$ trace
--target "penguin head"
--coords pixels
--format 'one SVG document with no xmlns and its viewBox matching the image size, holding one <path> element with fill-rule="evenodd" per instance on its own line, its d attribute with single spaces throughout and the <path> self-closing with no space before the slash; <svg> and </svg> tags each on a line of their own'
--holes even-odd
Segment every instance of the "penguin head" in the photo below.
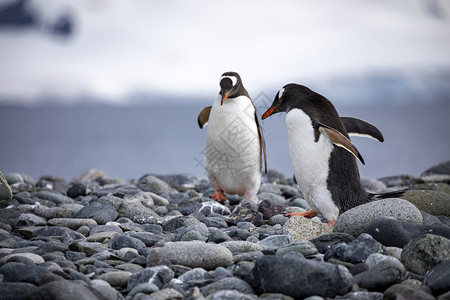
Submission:
<svg viewBox="0 0 450 300">
<path fill-rule="evenodd" d="M 221 89 L 219 93 L 222 96 L 221 103 L 222 106 L 226 99 L 230 98 L 234 98 L 239 96 L 244 95 L 248 97 L 248 93 L 243 86 L 242 81 L 238 73 L 234 72 L 226 72 L 221 75 L 220 81 L 220 87 Z"/>
<path fill-rule="evenodd" d="M 272 104 L 263 115 L 262 118 L 263 120 L 274 114 L 281 112 L 285 112 L 288 113 L 291 109 L 295 108 L 299 108 L 305 110 L 306 107 L 314 106 L 320 103 L 316 100 L 322 96 L 314 92 L 305 86 L 291 83 L 286 85 L 282 88 L 279 91 L 276 95 Z"/>
</svg>

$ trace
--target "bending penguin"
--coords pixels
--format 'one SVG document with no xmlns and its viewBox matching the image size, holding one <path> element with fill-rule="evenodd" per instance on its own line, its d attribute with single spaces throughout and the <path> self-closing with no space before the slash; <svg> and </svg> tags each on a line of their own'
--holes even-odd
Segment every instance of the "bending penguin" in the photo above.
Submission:
<svg viewBox="0 0 450 300">
<path fill-rule="evenodd" d="M 225 72 L 220 79 L 220 91 L 213 104 L 203 109 L 198 116 L 198 123 L 201 129 L 209 123 L 208 127 L 205 154 L 205 166 L 208 178 L 216 191 L 211 197 L 223 203 L 226 199 L 225 193 L 242 195 L 253 203 L 258 203 L 257 194 L 261 180 L 261 170 L 264 159 L 265 170 L 267 174 L 265 143 L 254 105 L 237 72 Z"/>
<path fill-rule="evenodd" d="M 304 213 L 289 213 L 288 215 L 299 215 L 307 217 L 312 217 L 320 213 L 327 219 L 329 225 L 333 226 L 339 214 L 354 207 L 368 202 L 372 199 L 373 195 L 366 192 L 361 183 L 356 158 L 364 165 L 364 160 L 356 148 L 349 139 L 349 135 L 357 135 L 369 137 L 382 142 L 384 139 L 380 131 L 374 126 L 369 123 L 359 119 L 339 116 L 333 105 L 328 99 L 304 86 L 296 84 L 288 84 L 278 92 L 271 106 L 263 115 L 263 120 L 276 113 L 286 112 L 286 122 L 289 140 L 289 147 L 296 180 L 303 195 L 312 209 Z"/>
</svg>

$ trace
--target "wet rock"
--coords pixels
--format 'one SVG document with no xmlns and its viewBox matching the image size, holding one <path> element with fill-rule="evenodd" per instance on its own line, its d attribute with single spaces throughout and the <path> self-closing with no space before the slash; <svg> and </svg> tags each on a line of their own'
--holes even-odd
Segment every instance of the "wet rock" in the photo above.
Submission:
<svg viewBox="0 0 450 300">
<path fill-rule="evenodd" d="M 424 280 L 424 284 L 431 288 L 437 295 L 444 293 L 450 290 L 450 261 L 447 260 L 432 268 L 425 276 Z"/>
<path fill-rule="evenodd" d="M 431 190 L 408 190 L 400 197 L 410 202 L 414 205 L 419 209 L 433 215 L 442 215 L 450 217 L 450 194 L 443 192 Z"/>
</svg>

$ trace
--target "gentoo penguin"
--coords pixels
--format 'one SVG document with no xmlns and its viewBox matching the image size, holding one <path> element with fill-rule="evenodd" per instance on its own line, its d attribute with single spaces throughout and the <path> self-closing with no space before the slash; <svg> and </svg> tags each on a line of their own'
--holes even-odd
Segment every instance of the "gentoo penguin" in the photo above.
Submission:
<svg viewBox="0 0 450 300">
<path fill-rule="evenodd" d="M 332 227 L 340 213 L 371 200 L 372 195 L 365 191 L 360 180 L 356 157 L 364 165 L 364 160 L 356 148 L 349 139 L 349 135 L 358 135 L 370 137 L 383 143 L 384 138 L 379 130 L 369 123 L 355 118 L 340 117 L 333 105 L 328 99 L 304 86 L 296 84 L 288 84 L 278 92 L 271 106 L 263 115 L 262 120 L 278 112 L 286 112 L 286 122 L 288 134 L 290 154 L 293 165 L 296 180 L 303 195 L 312 209 L 304 213 L 291 213 L 287 215 L 300 215 L 311 217 L 321 213 L 329 222 Z"/>
<path fill-rule="evenodd" d="M 220 78 L 220 91 L 212 106 L 204 108 L 198 116 L 198 123 L 201 129 L 208 123 L 207 138 L 205 152 L 205 166 L 208 178 L 216 191 L 211 197 L 223 203 L 226 199 L 225 193 L 242 195 L 253 203 L 257 203 L 257 194 L 261 180 L 262 161 L 264 160 L 265 172 L 267 172 L 265 143 L 254 105 L 237 72 L 225 72 Z"/>
</svg>

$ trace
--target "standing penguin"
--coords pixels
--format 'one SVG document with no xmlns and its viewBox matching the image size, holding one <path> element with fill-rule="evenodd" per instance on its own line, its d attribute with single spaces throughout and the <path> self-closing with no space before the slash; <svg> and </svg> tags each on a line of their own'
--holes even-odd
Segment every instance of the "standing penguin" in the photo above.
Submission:
<svg viewBox="0 0 450 300">
<path fill-rule="evenodd" d="M 261 170 L 264 158 L 265 172 L 267 172 L 265 143 L 254 105 L 237 72 L 225 72 L 220 79 L 220 91 L 212 106 L 204 108 L 198 116 L 198 123 L 201 129 L 209 122 L 205 153 L 205 166 L 208 178 L 216 191 L 211 197 L 223 203 L 226 199 L 225 193 L 242 195 L 253 203 L 257 203 L 257 194 L 261 180 Z"/>
<path fill-rule="evenodd" d="M 299 215 L 311 217 L 320 213 L 329 221 L 329 225 L 332 226 L 340 213 L 359 205 L 369 202 L 372 197 L 363 187 L 360 180 L 356 157 L 364 164 L 364 160 L 356 148 L 349 139 L 349 135 L 360 135 L 373 138 L 381 142 L 384 140 L 380 131 L 368 122 L 353 118 L 340 117 L 332 104 L 328 99 L 304 86 L 295 84 L 288 84 L 278 92 L 271 106 L 264 114 L 262 120 L 278 112 L 286 112 L 286 123 L 288 132 L 290 153 L 296 179 L 301 191 L 313 211 L 302 213 L 290 213 L 290 215 Z"/>
</svg>

